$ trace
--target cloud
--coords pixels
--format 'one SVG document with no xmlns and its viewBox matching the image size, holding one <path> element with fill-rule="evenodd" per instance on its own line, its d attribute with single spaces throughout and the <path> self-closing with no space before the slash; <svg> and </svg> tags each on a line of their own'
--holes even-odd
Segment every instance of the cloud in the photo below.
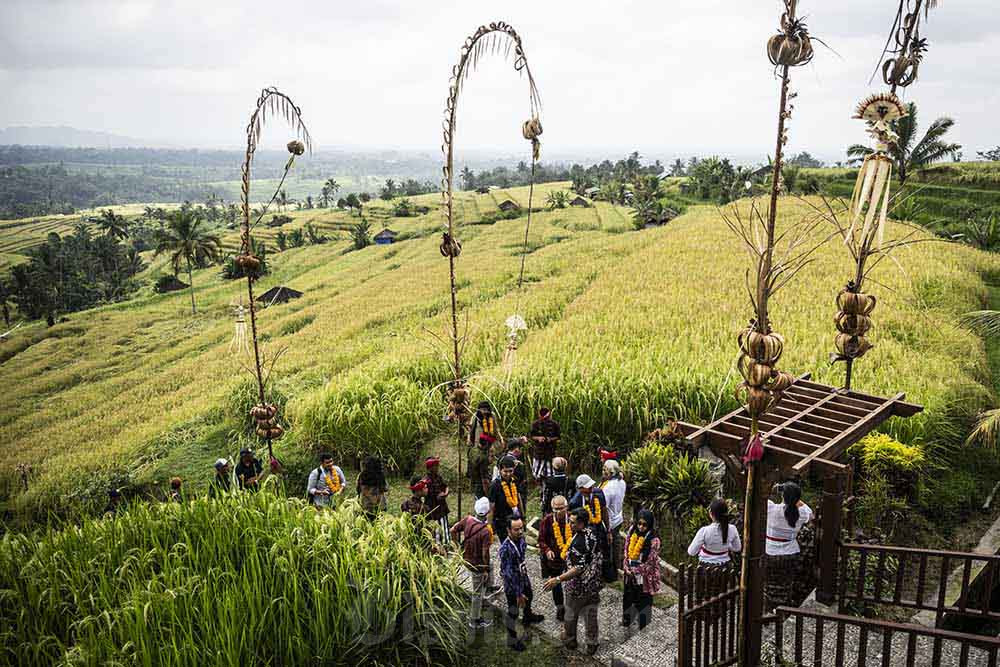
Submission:
<svg viewBox="0 0 1000 667">
<path fill-rule="evenodd" d="M 763 46 L 777 27 L 780 3 L 685 0 L 669 3 L 508 1 L 500 17 L 482 3 L 443 0 L 436 2 L 214 2 L 180 0 L 167 2 L 48 2 L 9 0 L 0 7 L 0 80 L 10 93 L 0 113 L 0 125 L 70 125 L 187 145 L 236 146 L 260 87 L 275 84 L 297 100 L 319 145 L 430 148 L 438 146 L 448 78 L 464 38 L 480 24 L 503 17 L 519 30 L 543 99 L 544 149 L 548 154 L 632 149 L 661 156 L 709 152 L 763 157 L 771 150 L 778 88 Z M 819 47 L 813 64 L 794 70 L 793 86 L 800 93 L 791 127 L 790 148 L 832 156 L 865 137 L 849 112 L 858 99 L 881 86 L 868 83 L 892 20 L 894 7 L 855 0 L 832 3 L 802 0 L 799 5 L 812 31 L 836 52 Z M 919 81 L 907 95 L 920 104 L 923 120 L 945 113 L 957 118 L 956 135 L 971 151 L 997 142 L 989 102 L 996 103 L 997 70 L 990 67 L 1000 42 L 990 2 L 941 3 L 923 28 L 931 43 Z M 528 112 L 526 83 L 498 56 L 483 61 L 467 82 L 459 108 L 459 151 L 484 146 L 517 153 L 527 150 L 518 129 Z M 285 137 L 275 128 L 274 142 Z"/>
</svg>

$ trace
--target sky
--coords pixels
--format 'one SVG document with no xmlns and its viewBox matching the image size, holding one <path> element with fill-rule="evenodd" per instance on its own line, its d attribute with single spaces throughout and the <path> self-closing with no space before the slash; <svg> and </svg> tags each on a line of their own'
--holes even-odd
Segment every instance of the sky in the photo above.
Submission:
<svg viewBox="0 0 1000 667">
<path fill-rule="evenodd" d="M 275 85 L 297 102 L 317 145 L 323 148 L 390 148 L 438 150 L 449 76 L 464 39 L 481 24 L 504 19 L 519 32 L 542 99 L 543 156 L 618 154 L 634 149 L 647 156 L 707 154 L 767 156 L 773 149 L 779 84 L 764 51 L 768 37 L 776 31 L 782 4 L 776 0 L 573 1 L 385 0 L 270 1 L 2 0 L 0 8 L 0 82 L 7 94 L 0 108 L 0 125 L 64 125 L 140 138 L 154 145 L 237 148 L 253 104 L 262 86 Z M 845 146 L 866 140 L 861 122 L 850 118 L 859 99 L 886 87 L 870 79 L 894 16 L 896 0 L 800 0 L 799 9 L 814 36 L 823 39 L 811 64 L 793 70 L 792 88 L 798 93 L 789 132 L 789 151 L 807 150 L 829 160 L 842 159 Z M 942 114 L 957 120 L 952 139 L 964 145 L 965 159 L 1000 142 L 996 121 L 1000 90 L 1000 26 L 994 0 L 942 0 L 923 27 L 930 46 L 918 80 L 904 95 L 919 104 L 922 125 Z M 458 105 L 458 150 L 526 151 L 519 127 L 529 114 L 527 81 L 500 55 L 491 55 L 470 74 Z M 285 142 L 287 132 L 276 122 L 266 134 L 266 143 Z"/>
</svg>

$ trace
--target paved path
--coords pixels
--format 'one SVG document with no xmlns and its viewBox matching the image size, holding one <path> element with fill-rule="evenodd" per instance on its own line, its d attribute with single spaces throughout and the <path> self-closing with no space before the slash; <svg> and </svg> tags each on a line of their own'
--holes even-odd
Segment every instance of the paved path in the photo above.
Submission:
<svg viewBox="0 0 1000 667">
<path fill-rule="evenodd" d="M 595 658 L 602 664 L 609 665 L 613 659 L 621 659 L 636 667 L 674 667 L 676 659 L 677 616 L 676 593 L 664 584 L 660 592 L 676 602 L 667 609 L 654 608 L 651 622 L 640 632 L 634 622 L 630 629 L 621 628 L 622 592 L 607 585 L 601 592 L 599 612 L 599 628 L 600 646 Z M 529 574 L 534 590 L 533 611 L 544 615 L 546 620 L 534 627 L 533 632 L 540 632 L 552 641 L 559 641 L 562 624 L 555 620 L 556 613 L 551 594 L 543 591 L 539 557 L 534 547 L 529 547 L 528 562 Z M 506 612 L 506 600 L 501 592 L 490 601 L 499 612 L 495 622 L 500 622 Z M 496 583 L 500 586 L 498 545 L 493 544 L 493 561 Z M 581 618 L 578 629 L 579 651 L 584 652 L 584 625 Z M 470 589 L 468 577 L 463 575 L 462 585 Z M 519 621 L 518 632 L 524 631 Z"/>
</svg>

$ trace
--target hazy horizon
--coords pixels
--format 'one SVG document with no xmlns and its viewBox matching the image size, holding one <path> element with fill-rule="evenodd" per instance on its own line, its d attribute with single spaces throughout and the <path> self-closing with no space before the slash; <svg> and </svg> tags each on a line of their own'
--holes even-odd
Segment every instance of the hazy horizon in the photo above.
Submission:
<svg viewBox="0 0 1000 667">
<path fill-rule="evenodd" d="M 772 152 L 778 85 L 763 49 L 779 20 L 779 1 L 737 5 L 719 0 L 686 0 L 671 7 L 633 2 L 608 4 L 510 2 L 500 14 L 462 3 L 273 4 L 117 2 L 86 0 L 75 3 L 10 1 L 0 7 L 0 35 L 8 46 L 0 55 L 0 81 L 10 93 L 0 112 L 0 127 L 62 126 L 135 138 L 146 145 L 176 148 L 239 149 L 247 117 L 262 86 L 275 85 L 299 103 L 317 146 L 329 150 L 437 152 L 448 77 L 464 40 L 479 24 L 504 18 L 519 31 L 542 98 L 543 160 L 559 161 L 559 156 L 615 157 L 636 149 L 649 159 L 717 153 L 761 162 Z M 866 141 L 862 125 L 849 117 L 860 97 L 885 88 L 878 80 L 868 84 L 892 20 L 895 6 L 850 0 L 838 3 L 799 2 L 813 35 L 824 40 L 836 53 L 819 45 L 813 64 L 793 70 L 793 89 L 798 92 L 787 152 L 807 151 L 827 161 L 843 160 L 847 145 Z M 922 128 L 939 115 L 953 116 L 957 123 L 949 138 L 962 144 L 966 159 L 998 143 L 990 110 L 999 98 L 997 68 L 983 67 L 1000 47 L 1000 31 L 989 4 L 976 0 L 961 4 L 945 3 L 931 12 L 922 32 L 930 44 L 918 81 L 904 96 L 918 103 Z M 466 82 L 459 110 L 458 153 L 491 152 L 514 157 L 528 153 L 518 128 L 528 113 L 526 82 L 499 56 L 488 56 Z M 277 122 L 265 135 L 264 145 L 278 147 L 288 138 Z"/>
</svg>

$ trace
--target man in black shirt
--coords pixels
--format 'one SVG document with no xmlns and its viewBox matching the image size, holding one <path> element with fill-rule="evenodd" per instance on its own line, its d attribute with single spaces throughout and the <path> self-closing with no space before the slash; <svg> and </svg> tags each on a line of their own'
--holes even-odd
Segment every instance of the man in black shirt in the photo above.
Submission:
<svg viewBox="0 0 1000 667">
<path fill-rule="evenodd" d="M 228 460 L 224 458 L 218 458 L 214 465 L 216 473 L 210 486 L 209 495 L 214 498 L 229 492 L 231 487 L 231 468 Z"/>
<path fill-rule="evenodd" d="M 493 524 L 494 533 L 501 543 L 507 538 L 509 524 L 509 518 L 513 516 L 524 517 L 524 502 L 519 491 L 514 477 L 515 461 L 510 457 L 505 457 L 499 463 L 500 477 L 492 482 L 488 496 L 490 503 L 489 521 Z"/>
<path fill-rule="evenodd" d="M 533 444 L 532 459 L 532 471 L 534 476 L 540 483 L 553 474 L 553 461 L 561 433 L 559 424 L 551 416 L 550 408 L 542 407 L 539 412 L 539 418 L 531 425 L 530 438 Z"/>
<path fill-rule="evenodd" d="M 243 449 L 240 453 L 240 460 L 235 469 L 236 477 L 239 483 L 239 488 L 254 491 L 260 489 L 260 479 L 262 472 L 262 462 L 254 456 L 252 450 L 248 449 Z"/>
<path fill-rule="evenodd" d="M 552 512 L 551 505 L 553 498 L 561 495 L 568 499 L 573 497 L 575 490 L 574 480 L 569 479 L 566 473 L 567 460 L 561 457 L 557 457 L 552 460 L 553 468 L 553 474 L 542 482 L 542 508 L 543 516 Z"/>
</svg>

